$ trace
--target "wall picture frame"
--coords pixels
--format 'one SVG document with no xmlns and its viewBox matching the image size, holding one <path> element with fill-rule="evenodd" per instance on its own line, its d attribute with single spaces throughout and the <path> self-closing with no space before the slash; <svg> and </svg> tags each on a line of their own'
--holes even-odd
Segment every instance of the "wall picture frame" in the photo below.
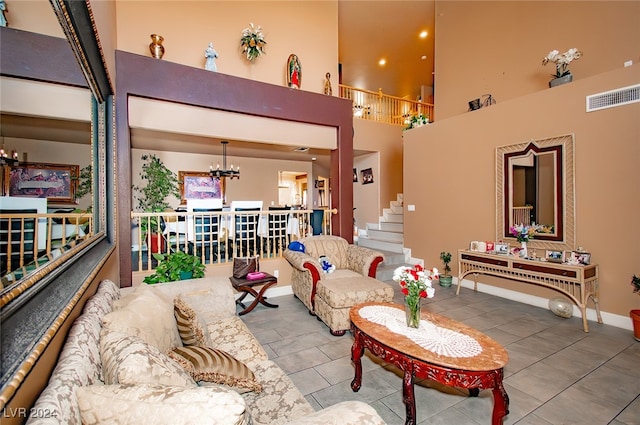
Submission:
<svg viewBox="0 0 640 425">
<path fill-rule="evenodd" d="M 369 184 L 374 183 L 372 168 L 369 168 L 361 170 L 362 184 Z"/>
<path fill-rule="evenodd" d="M 186 205 L 188 199 L 221 199 L 224 203 L 225 195 L 225 177 L 220 178 L 212 177 L 209 172 L 183 171 L 179 171 L 178 175 L 180 199 L 181 205 Z"/>
<path fill-rule="evenodd" d="M 55 204 L 77 204 L 78 200 L 75 196 L 78 184 L 79 172 L 79 165 L 36 163 L 23 163 L 15 166 L 4 167 L 4 195 L 14 197 L 37 198 L 46 198 L 48 203 Z"/>
</svg>

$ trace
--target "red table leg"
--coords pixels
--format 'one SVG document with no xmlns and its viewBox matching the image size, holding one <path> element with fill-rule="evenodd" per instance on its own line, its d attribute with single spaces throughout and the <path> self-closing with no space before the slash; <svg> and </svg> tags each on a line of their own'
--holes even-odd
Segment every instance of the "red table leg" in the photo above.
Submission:
<svg viewBox="0 0 640 425">
<path fill-rule="evenodd" d="M 403 401 L 406 407 L 406 416 L 405 425 L 415 425 L 416 421 L 416 411 L 414 387 L 414 373 L 413 362 L 409 361 L 403 365 L 404 372 L 403 385 Z"/>
<path fill-rule="evenodd" d="M 355 376 L 351 383 L 351 387 L 354 392 L 358 392 L 361 387 L 362 371 L 362 367 L 361 358 L 364 352 L 364 347 L 362 339 L 362 335 L 360 331 L 356 328 L 352 327 L 353 334 L 354 338 L 354 342 L 352 346 L 351 353 L 352 360 L 354 364 L 355 370 Z"/>
</svg>

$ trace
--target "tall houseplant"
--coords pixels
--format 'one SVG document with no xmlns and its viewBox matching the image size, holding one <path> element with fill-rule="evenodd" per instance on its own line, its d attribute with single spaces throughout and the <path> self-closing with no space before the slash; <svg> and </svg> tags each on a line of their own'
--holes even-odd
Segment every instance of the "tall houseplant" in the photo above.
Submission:
<svg viewBox="0 0 640 425">
<path fill-rule="evenodd" d="M 178 184 L 178 180 L 176 174 L 166 167 L 162 161 L 154 154 L 144 154 L 141 158 L 144 162 L 142 166 L 142 170 L 139 175 L 145 186 L 133 186 L 139 209 L 144 212 L 158 213 L 164 211 L 170 206 L 167 200 L 168 196 L 172 195 L 177 198 L 179 197 Z M 157 235 L 161 229 L 157 217 L 144 218 L 139 226 L 142 233 L 142 239 L 146 241 L 148 232 L 150 232 L 154 240 L 150 241 L 152 253 L 157 251 L 158 246 L 163 246 L 157 240 Z"/>
<path fill-rule="evenodd" d="M 440 252 L 440 258 L 444 265 L 444 274 L 439 276 L 439 282 L 440 286 L 446 287 L 450 287 L 452 283 L 452 277 L 449 273 L 451 270 L 449 264 L 451 261 L 451 253 L 444 251 Z"/>
</svg>

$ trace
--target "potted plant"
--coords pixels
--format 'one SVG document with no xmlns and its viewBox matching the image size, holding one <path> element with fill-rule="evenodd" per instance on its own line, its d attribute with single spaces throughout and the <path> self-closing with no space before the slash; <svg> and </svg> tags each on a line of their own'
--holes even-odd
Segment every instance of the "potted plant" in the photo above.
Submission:
<svg viewBox="0 0 640 425">
<path fill-rule="evenodd" d="M 444 265 L 444 274 L 439 276 L 439 282 L 440 286 L 446 287 L 450 287 L 452 283 L 452 277 L 449 273 L 451 270 L 449 264 L 451 261 L 451 253 L 444 251 L 440 252 L 440 258 Z"/>
<path fill-rule="evenodd" d="M 180 251 L 168 254 L 163 254 L 157 253 L 152 256 L 159 262 L 154 274 L 144 277 L 143 283 L 152 284 L 163 282 L 169 282 L 204 277 L 205 266 L 199 257 Z"/>
<path fill-rule="evenodd" d="M 640 341 L 640 309 L 635 309 L 630 311 L 630 314 L 632 321 L 634 333 L 634 338 L 638 341 Z M 640 295 L 640 277 L 634 274 L 631 280 L 631 284 L 633 288 L 633 293 Z"/>
<path fill-rule="evenodd" d="M 404 129 L 405 130 L 411 129 L 413 128 L 420 127 L 429 123 L 429 118 L 423 114 L 421 112 L 420 114 L 414 115 L 408 120 L 407 125 Z"/>
<path fill-rule="evenodd" d="M 158 157 L 153 154 L 146 154 L 141 157 L 144 162 L 142 166 L 142 170 L 139 175 L 142 181 L 147 183 L 143 186 L 133 186 L 133 190 L 137 192 L 136 196 L 138 203 L 138 208 L 144 212 L 160 213 L 170 207 L 166 199 L 170 195 L 179 198 L 178 181 L 176 174 L 166 167 Z M 160 224 L 156 216 L 147 219 L 143 219 L 140 225 L 143 240 L 147 240 L 147 233 L 149 229 L 151 230 L 150 239 L 147 243 L 151 248 L 151 253 L 158 252 L 158 247 L 163 250 L 163 239 L 159 238 Z"/>
</svg>

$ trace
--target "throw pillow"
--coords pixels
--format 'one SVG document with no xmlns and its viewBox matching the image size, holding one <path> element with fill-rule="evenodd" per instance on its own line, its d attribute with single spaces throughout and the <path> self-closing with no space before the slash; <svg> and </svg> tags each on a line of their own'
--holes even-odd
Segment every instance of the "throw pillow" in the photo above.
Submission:
<svg viewBox="0 0 640 425">
<path fill-rule="evenodd" d="M 225 282 L 228 286 L 224 292 L 215 287 L 205 290 L 179 294 L 177 298 L 181 299 L 187 305 L 193 309 L 200 322 L 208 324 L 218 319 L 231 317 L 236 315 L 236 305 L 233 290 L 229 291 L 231 284 L 227 278 Z M 203 326 L 206 331 L 208 326 Z"/>
<path fill-rule="evenodd" d="M 205 332 L 206 326 L 202 326 L 194 310 L 190 306 L 186 304 L 182 298 L 179 297 L 174 300 L 174 313 L 177 325 L 177 327 L 183 346 L 202 345 L 208 345 L 208 340 Z"/>
<path fill-rule="evenodd" d="M 262 389 L 262 385 L 257 381 L 253 372 L 242 362 L 238 360 L 228 353 L 222 350 L 207 347 L 189 346 L 187 347 L 179 347 L 168 353 L 171 358 L 175 360 L 188 371 L 192 378 L 196 381 L 204 381 L 213 382 L 226 385 L 243 390 L 250 390 L 259 393 Z"/>
<path fill-rule="evenodd" d="M 148 385 L 91 385 L 77 387 L 76 394 L 83 425 L 96 425 L 100 424 L 127 425 L 149 424 L 160 425 L 194 425 L 199 424 L 246 425 L 252 422 L 244 400 L 238 393 L 219 387 L 204 387 L 184 388 L 172 386 Z"/>
<path fill-rule="evenodd" d="M 233 277 L 238 279 L 242 279 L 246 278 L 247 274 L 254 272 L 259 271 L 259 257 L 237 257 L 233 259 Z"/>
<path fill-rule="evenodd" d="M 104 382 L 108 384 L 154 384 L 171 385 L 185 387 L 193 387 L 197 384 L 180 365 L 156 348 L 137 337 L 118 332 L 103 330 L 100 336 L 100 355 L 102 363 Z"/>
<path fill-rule="evenodd" d="M 121 307 L 104 316 L 103 321 L 103 328 L 139 337 L 149 344 L 153 345 L 162 352 L 166 352 L 171 349 L 182 344 L 178 331 L 173 309 L 173 303 L 162 296 L 154 289 L 145 284 L 138 288 L 132 293 L 114 303 Z"/>
</svg>

